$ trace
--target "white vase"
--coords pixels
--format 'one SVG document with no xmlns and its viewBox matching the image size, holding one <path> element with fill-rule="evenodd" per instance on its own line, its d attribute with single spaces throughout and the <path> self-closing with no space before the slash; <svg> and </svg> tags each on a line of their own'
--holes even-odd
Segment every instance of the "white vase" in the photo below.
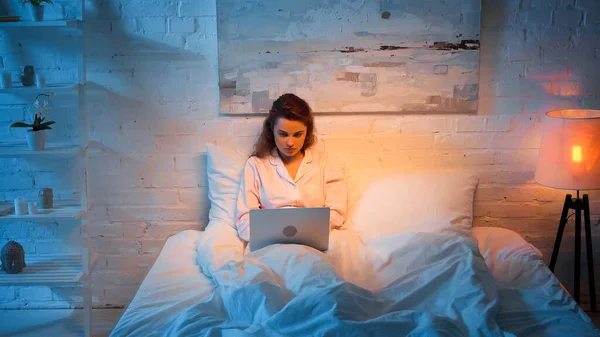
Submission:
<svg viewBox="0 0 600 337">
<path fill-rule="evenodd" d="M 46 133 L 45 129 L 40 131 L 28 131 L 26 135 L 27 143 L 31 151 L 39 151 L 44 150 L 46 143 Z"/>
<path fill-rule="evenodd" d="M 44 7 L 43 5 L 33 6 L 35 5 L 30 5 L 29 8 L 29 10 L 32 22 L 33 21 L 43 21 L 44 13 Z"/>
</svg>

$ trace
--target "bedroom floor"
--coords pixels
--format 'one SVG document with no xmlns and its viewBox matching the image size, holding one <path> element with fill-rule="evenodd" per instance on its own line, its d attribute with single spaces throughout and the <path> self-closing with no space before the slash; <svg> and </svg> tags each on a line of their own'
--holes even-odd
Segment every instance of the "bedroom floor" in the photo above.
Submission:
<svg viewBox="0 0 600 337">
<path fill-rule="evenodd" d="M 4 310 L 0 312 L 0 322 L 2 322 L 2 329 L 0 336 L 23 337 L 52 336 L 60 336 L 64 337 L 79 336 L 83 336 L 83 313 L 79 310 L 48 310 Z M 93 311 L 93 337 L 107 337 L 110 333 L 116 324 L 123 311 L 122 309 L 98 309 Z M 597 327 L 600 326 L 600 312 L 588 313 Z M 76 321 L 72 320 L 74 314 Z"/>
<path fill-rule="evenodd" d="M 2 325 L 0 329 L 0 336 L 22 337 L 55 336 L 67 337 L 76 336 L 78 337 L 83 336 L 83 310 L 59 309 L 52 310 L 0 310 L 0 321 Z M 93 311 L 92 315 L 93 329 L 93 337 L 107 337 L 115 326 L 124 309 L 98 309 Z"/>
</svg>

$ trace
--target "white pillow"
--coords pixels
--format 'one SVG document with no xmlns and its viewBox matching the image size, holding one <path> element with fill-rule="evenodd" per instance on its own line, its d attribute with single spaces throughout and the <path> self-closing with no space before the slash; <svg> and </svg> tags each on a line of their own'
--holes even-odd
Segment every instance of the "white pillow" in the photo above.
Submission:
<svg viewBox="0 0 600 337">
<path fill-rule="evenodd" d="M 477 240 L 479 249 L 487 265 L 496 281 L 501 281 L 504 283 L 512 282 L 522 276 L 524 269 L 529 268 L 527 263 L 533 260 L 538 260 L 542 258 L 542 253 L 533 245 L 529 243 L 514 231 L 508 229 L 496 227 L 474 227 L 472 230 L 473 235 Z"/>
<path fill-rule="evenodd" d="M 348 203 L 349 209 L 349 225 L 366 241 L 383 236 L 409 232 L 427 232 L 434 233 L 449 232 L 471 235 L 474 194 L 479 178 L 474 174 L 463 172 L 386 172 L 378 174 L 373 171 L 368 171 L 363 179 L 349 179 L 349 197 Z M 350 191 L 351 188 L 364 189 L 364 192 Z"/>
<path fill-rule="evenodd" d="M 398 169 L 371 169 L 349 168 L 349 164 L 346 164 L 345 177 L 347 188 L 347 205 L 348 215 L 347 219 L 350 219 L 354 212 L 358 203 L 371 183 L 387 175 L 400 172 Z"/>
<path fill-rule="evenodd" d="M 207 156 L 208 195 L 210 200 L 209 222 L 220 222 L 235 228 L 235 215 L 237 196 L 239 189 L 241 178 L 245 164 L 251 153 L 250 149 L 240 147 L 233 144 L 221 145 L 206 144 Z"/>
</svg>

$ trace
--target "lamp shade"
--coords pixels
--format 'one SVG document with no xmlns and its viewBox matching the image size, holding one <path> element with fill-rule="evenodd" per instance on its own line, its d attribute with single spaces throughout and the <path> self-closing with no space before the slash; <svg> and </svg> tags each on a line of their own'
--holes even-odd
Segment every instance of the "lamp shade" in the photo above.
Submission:
<svg viewBox="0 0 600 337">
<path fill-rule="evenodd" d="M 551 111 L 544 116 L 542 123 L 542 136 L 535 175 L 535 179 L 539 184 L 559 189 L 582 190 L 600 189 L 600 110 L 568 109 Z"/>
</svg>

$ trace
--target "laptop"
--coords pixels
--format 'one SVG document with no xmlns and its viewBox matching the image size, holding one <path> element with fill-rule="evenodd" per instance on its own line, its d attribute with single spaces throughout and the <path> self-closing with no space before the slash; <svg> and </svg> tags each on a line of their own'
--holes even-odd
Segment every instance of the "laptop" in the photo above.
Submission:
<svg viewBox="0 0 600 337">
<path fill-rule="evenodd" d="M 330 210 L 327 206 L 320 208 L 291 208 L 261 209 L 251 210 L 249 214 L 250 222 L 250 251 L 254 251 L 273 244 L 299 244 L 309 246 L 321 251 L 327 250 L 329 242 L 329 232 Z"/>
</svg>

